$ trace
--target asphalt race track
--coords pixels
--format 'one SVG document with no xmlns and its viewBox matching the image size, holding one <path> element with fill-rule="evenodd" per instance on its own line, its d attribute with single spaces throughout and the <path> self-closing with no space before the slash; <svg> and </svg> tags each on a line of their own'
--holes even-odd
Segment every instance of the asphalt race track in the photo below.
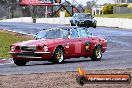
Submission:
<svg viewBox="0 0 132 88">
<path fill-rule="evenodd" d="M 60 72 L 73 71 L 77 71 L 77 68 L 81 66 L 85 69 L 88 70 L 96 70 L 115 69 L 119 69 L 132 68 L 132 30 L 123 29 L 113 28 L 97 27 L 96 29 L 92 28 L 89 28 L 90 32 L 91 30 L 93 34 L 97 36 L 106 38 L 108 41 L 108 48 L 106 52 L 104 53 L 101 61 L 90 61 L 90 58 L 73 58 L 69 60 L 66 60 L 64 64 L 52 64 L 49 62 L 43 61 L 35 62 L 37 61 L 27 63 L 27 65 L 25 66 L 20 67 L 15 65 L 16 64 L 8 64 L 0 65 L 0 74 L 23 74 L 34 73 L 53 72 Z M 58 25 L 42 24 L 24 23 L 0 23 L 0 29 L 6 29 L 19 32 L 30 34 L 34 34 L 41 29 L 48 27 L 63 27 L 63 25 Z"/>
</svg>

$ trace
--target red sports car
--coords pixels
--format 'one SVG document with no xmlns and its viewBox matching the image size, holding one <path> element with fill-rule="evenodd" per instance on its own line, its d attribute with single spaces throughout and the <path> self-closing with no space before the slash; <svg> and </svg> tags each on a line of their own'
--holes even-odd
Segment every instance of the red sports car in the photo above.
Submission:
<svg viewBox="0 0 132 88">
<path fill-rule="evenodd" d="M 10 53 L 12 55 L 14 62 L 16 65 L 21 66 L 25 65 L 27 62 L 32 61 L 50 61 L 54 63 L 61 63 L 66 59 L 73 58 L 86 57 L 90 57 L 92 61 L 97 61 L 101 59 L 103 53 L 106 51 L 107 47 L 107 40 L 102 38 L 100 38 L 93 36 L 91 32 L 86 28 L 77 27 L 75 28 L 50 28 L 44 29 L 40 31 L 36 34 L 36 40 L 32 40 L 16 43 L 11 45 L 9 54 Z"/>
</svg>

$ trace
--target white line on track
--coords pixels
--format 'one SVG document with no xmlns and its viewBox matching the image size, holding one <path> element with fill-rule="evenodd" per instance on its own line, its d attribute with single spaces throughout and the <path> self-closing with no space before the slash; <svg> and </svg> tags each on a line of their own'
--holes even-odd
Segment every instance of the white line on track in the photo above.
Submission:
<svg viewBox="0 0 132 88">
<path fill-rule="evenodd" d="M 10 59 L 1 59 L 0 61 L 0 65 L 13 64 L 14 62 L 12 58 L 8 58 Z"/>
<path fill-rule="evenodd" d="M 2 29 L 8 31 L 9 32 L 20 33 L 20 34 L 29 35 L 33 36 L 33 34 L 30 34 L 22 32 L 15 31 L 8 29 Z"/>
<path fill-rule="evenodd" d="M 106 51 L 106 53 L 115 52 L 131 52 L 132 50 L 109 50 L 111 51 Z"/>
</svg>

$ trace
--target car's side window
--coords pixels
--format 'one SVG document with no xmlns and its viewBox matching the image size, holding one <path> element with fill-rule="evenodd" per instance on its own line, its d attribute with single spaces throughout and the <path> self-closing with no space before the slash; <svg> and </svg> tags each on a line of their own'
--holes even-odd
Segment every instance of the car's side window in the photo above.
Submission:
<svg viewBox="0 0 132 88">
<path fill-rule="evenodd" d="M 88 37 L 92 37 L 94 35 L 88 30 L 86 30 L 87 35 Z"/>
<path fill-rule="evenodd" d="M 40 39 L 45 37 L 45 33 L 42 29 L 41 31 L 37 32 L 35 36 L 36 39 Z"/>
<path fill-rule="evenodd" d="M 65 29 L 64 31 L 63 29 L 63 38 L 69 38 L 67 37 L 71 34 L 70 33 L 69 31 Z"/>
<path fill-rule="evenodd" d="M 92 15 L 89 15 L 89 18 L 92 18 Z"/>
<path fill-rule="evenodd" d="M 87 34 L 86 30 L 83 28 L 78 28 L 79 36 L 80 38 L 84 38 L 88 37 Z"/>
<path fill-rule="evenodd" d="M 77 29 L 71 29 L 70 34 L 71 32 L 71 38 L 78 38 L 78 34 Z"/>
</svg>

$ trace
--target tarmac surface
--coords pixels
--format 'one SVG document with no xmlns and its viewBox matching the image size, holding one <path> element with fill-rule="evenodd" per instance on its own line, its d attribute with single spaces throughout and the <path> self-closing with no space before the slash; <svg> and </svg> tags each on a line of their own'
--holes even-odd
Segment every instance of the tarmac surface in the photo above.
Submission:
<svg viewBox="0 0 132 88">
<path fill-rule="evenodd" d="M 23 66 L 19 67 L 12 63 L 10 64 L 1 64 L 0 67 L 0 74 L 8 75 L 13 74 L 23 74 L 36 73 L 55 72 L 63 72 L 72 71 L 76 71 L 78 67 L 82 66 L 85 70 L 97 70 L 116 69 L 123 69 L 132 68 L 132 30 L 115 28 L 98 27 L 96 28 L 89 28 L 89 29 L 93 34 L 97 36 L 106 38 L 108 41 L 108 48 L 106 52 L 104 53 L 101 61 L 90 61 L 90 58 L 74 58 L 67 60 L 66 60 L 64 64 L 52 64 L 49 62 L 44 61 L 40 61 L 36 62 L 37 61 L 27 63 L 26 66 Z M 2 23 L 1 21 L 0 25 L 0 29 L 4 29 L 21 33 L 29 34 L 33 35 L 35 34 L 41 29 L 52 27 L 65 27 L 64 25 L 60 25 L 42 24 L 24 23 Z"/>
</svg>

